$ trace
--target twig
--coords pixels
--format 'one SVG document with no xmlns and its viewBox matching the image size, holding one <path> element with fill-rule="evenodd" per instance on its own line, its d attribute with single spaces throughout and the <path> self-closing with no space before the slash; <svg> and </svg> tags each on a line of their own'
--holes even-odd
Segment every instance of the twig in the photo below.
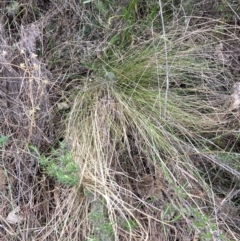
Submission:
<svg viewBox="0 0 240 241">
<path fill-rule="evenodd" d="M 167 105 L 168 97 L 169 85 L 169 81 L 168 64 L 168 56 L 167 45 L 166 36 L 164 20 L 163 13 L 162 4 L 161 0 L 159 0 L 159 8 L 160 6 L 159 14 L 161 18 L 163 34 L 164 48 L 165 54 L 165 58 L 166 64 L 165 62 L 166 74 L 166 89 L 165 96 L 164 113 L 164 117 L 166 114 Z"/>
</svg>

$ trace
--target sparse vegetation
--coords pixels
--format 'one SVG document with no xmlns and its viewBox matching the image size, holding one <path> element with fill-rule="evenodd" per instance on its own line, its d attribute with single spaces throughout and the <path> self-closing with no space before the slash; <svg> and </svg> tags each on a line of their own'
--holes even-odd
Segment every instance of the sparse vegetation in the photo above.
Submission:
<svg viewBox="0 0 240 241">
<path fill-rule="evenodd" d="M 0 28 L 0 153 L 0 211 L 0 240 L 55 240 L 96 241 L 129 240 L 170 241 L 201 240 L 231 241 L 240 239 L 239 196 L 240 163 L 239 132 L 240 90 L 238 86 L 240 48 L 238 44 L 240 33 L 238 10 L 240 5 L 234 1 L 154 1 L 128 0 L 56 1 L 18 0 L 20 1 L 1 1 Z"/>
</svg>

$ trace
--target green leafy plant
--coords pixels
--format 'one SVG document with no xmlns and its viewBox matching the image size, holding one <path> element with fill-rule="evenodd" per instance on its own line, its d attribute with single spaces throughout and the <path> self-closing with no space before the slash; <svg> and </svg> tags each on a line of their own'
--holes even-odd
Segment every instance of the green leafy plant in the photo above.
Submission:
<svg viewBox="0 0 240 241">
<path fill-rule="evenodd" d="M 198 235 L 201 240 L 204 240 L 209 241 L 214 240 L 217 236 L 219 239 L 220 240 L 227 240 L 226 238 L 220 231 L 216 224 L 211 221 L 211 217 L 210 217 L 199 210 L 195 208 L 190 208 L 191 210 L 191 214 L 193 217 L 193 219 L 192 224 L 195 229 L 198 230 Z"/>
<path fill-rule="evenodd" d="M 91 201 L 91 211 L 88 215 L 88 219 L 91 225 L 91 236 L 87 239 L 90 241 L 109 241 L 113 240 L 114 237 L 113 224 L 109 219 L 108 215 L 107 210 L 104 203 L 101 199 L 101 198 L 94 197 L 93 194 L 89 194 L 88 197 Z"/>
<path fill-rule="evenodd" d="M 127 220 L 122 224 L 122 228 L 125 230 L 129 231 L 129 232 L 134 229 L 138 227 L 136 226 L 138 226 L 136 221 L 134 220 Z"/>
<path fill-rule="evenodd" d="M 3 147 L 4 145 L 4 143 L 5 145 L 8 139 L 8 137 L 4 135 L 3 135 L 1 136 L 0 137 L 0 147 Z"/>
<path fill-rule="evenodd" d="M 40 161 L 39 160 L 40 165 L 45 172 L 50 176 L 57 179 L 58 182 L 72 186 L 74 186 L 78 184 L 78 171 L 79 169 L 77 165 L 74 161 L 71 153 L 67 148 L 65 143 L 61 142 L 60 141 L 60 145 L 58 149 L 52 151 L 52 152 L 51 156 L 47 157 L 39 154 L 38 150 L 35 147 L 31 146 L 30 149 L 34 150 L 39 155 Z"/>
</svg>

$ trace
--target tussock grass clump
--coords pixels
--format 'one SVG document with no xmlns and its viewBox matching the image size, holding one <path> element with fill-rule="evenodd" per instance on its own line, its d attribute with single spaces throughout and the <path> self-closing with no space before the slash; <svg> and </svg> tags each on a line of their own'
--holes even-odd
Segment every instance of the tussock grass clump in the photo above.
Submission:
<svg viewBox="0 0 240 241">
<path fill-rule="evenodd" d="M 186 5 L 173 5 L 172 1 L 98 1 L 18 0 L 20 1 L 1 1 L 0 32 L 0 147 L 0 240 L 77 240 L 97 241 L 102 240 L 239 240 L 239 221 L 236 215 L 239 205 L 239 110 L 227 105 L 232 93 L 231 89 L 238 80 L 239 72 L 238 49 L 237 45 L 239 28 L 235 23 L 233 27 L 220 21 L 185 16 Z"/>
<path fill-rule="evenodd" d="M 167 36 L 168 46 L 168 62 L 169 66 L 166 73 L 166 61 L 164 53 L 164 39 L 158 37 L 145 42 L 141 45 L 126 52 L 121 59 L 112 58 L 109 62 L 105 58 L 98 60 L 99 70 L 88 79 L 83 80 L 83 85 L 81 90 L 74 94 L 74 102 L 70 112 L 66 135 L 66 139 L 71 147 L 74 158 L 80 169 L 79 178 L 79 187 L 83 192 L 80 196 L 85 196 L 84 205 L 90 207 L 83 213 L 81 228 L 88 224 L 89 229 L 82 239 L 99 240 L 122 240 L 184 240 L 199 236 L 206 240 L 211 240 L 215 235 L 227 238 L 228 232 L 220 227 L 215 211 L 215 195 L 209 192 L 210 188 L 201 175 L 197 167 L 201 156 L 200 149 L 211 144 L 205 135 L 206 131 L 210 132 L 216 130 L 216 122 L 211 115 L 215 110 L 212 104 L 219 94 L 216 88 L 220 83 L 219 76 L 220 68 L 217 64 L 210 61 L 214 52 L 214 45 L 204 41 L 200 45 L 194 44 L 190 41 L 198 36 L 198 32 L 181 36 L 181 32 L 174 32 Z M 93 211 L 99 218 L 97 223 L 90 217 Z M 99 222 L 107 225 L 111 232 L 105 232 Z M 209 34 L 209 29 L 201 33 L 202 39 Z M 182 228 L 184 222 L 187 228 Z"/>
</svg>

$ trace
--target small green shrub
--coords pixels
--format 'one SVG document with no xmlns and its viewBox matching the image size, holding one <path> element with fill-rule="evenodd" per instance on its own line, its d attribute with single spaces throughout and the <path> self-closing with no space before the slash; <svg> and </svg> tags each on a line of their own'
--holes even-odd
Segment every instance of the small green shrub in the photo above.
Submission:
<svg viewBox="0 0 240 241">
<path fill-rule="evenodd" d="M 61 142 L 60 145 L 59 149 L 53 151 L 53 155 L 50 157 L 41 156 L 40 160 L 40 164 L 47 173 L 49 175 L 55 178 L 61 183 L 70 185 L 75 186 L 78 182 L 78 167 L 76 163 L 74 161 L 70 152 L 66 147 L 65 143 Z"/>
<path fill-rule="evenodd" d="M 88 216 L 88 219 L 91 224 L 92 228 L 91 227 L 92 232 L 91 236 L 86 240 L 90 241 L 109 241 L 114 240 L 114 235 L 113 224 L 109 219 L 107 211 L 105 205 L 104 201 L 98 198 L 94 198 L 92 194 L 91 194 L 87 196 L 91 201 L 91 211 Z"/>
<path fill-rule="evenodd" d="M 50 176 L 57 179 L 58 182 L 72 186 L 74 186 L 78 184 L 78 167 L 76 163 L 74 161 L 72 157 L 71 153 L 67 148 L 65 143 L 61 142 L 59 148 L 55 150 L 52 151 L 52 155 L 48 157 L 42 155 L 38 155 L 40 156 L 40 165 L 45 172 Z M 34 149 L 38 154 L 38 152 L 35 147 L 31 147 L 31 149 Z"/>
<path fill-rule="evenodd" d="M 4 135 L 1 135 L 0 138 L 0 147 L 3 147 L 4 145 L 4 143 L 5 145 L 8 139 L 8 137 Z"/>
</svg>

